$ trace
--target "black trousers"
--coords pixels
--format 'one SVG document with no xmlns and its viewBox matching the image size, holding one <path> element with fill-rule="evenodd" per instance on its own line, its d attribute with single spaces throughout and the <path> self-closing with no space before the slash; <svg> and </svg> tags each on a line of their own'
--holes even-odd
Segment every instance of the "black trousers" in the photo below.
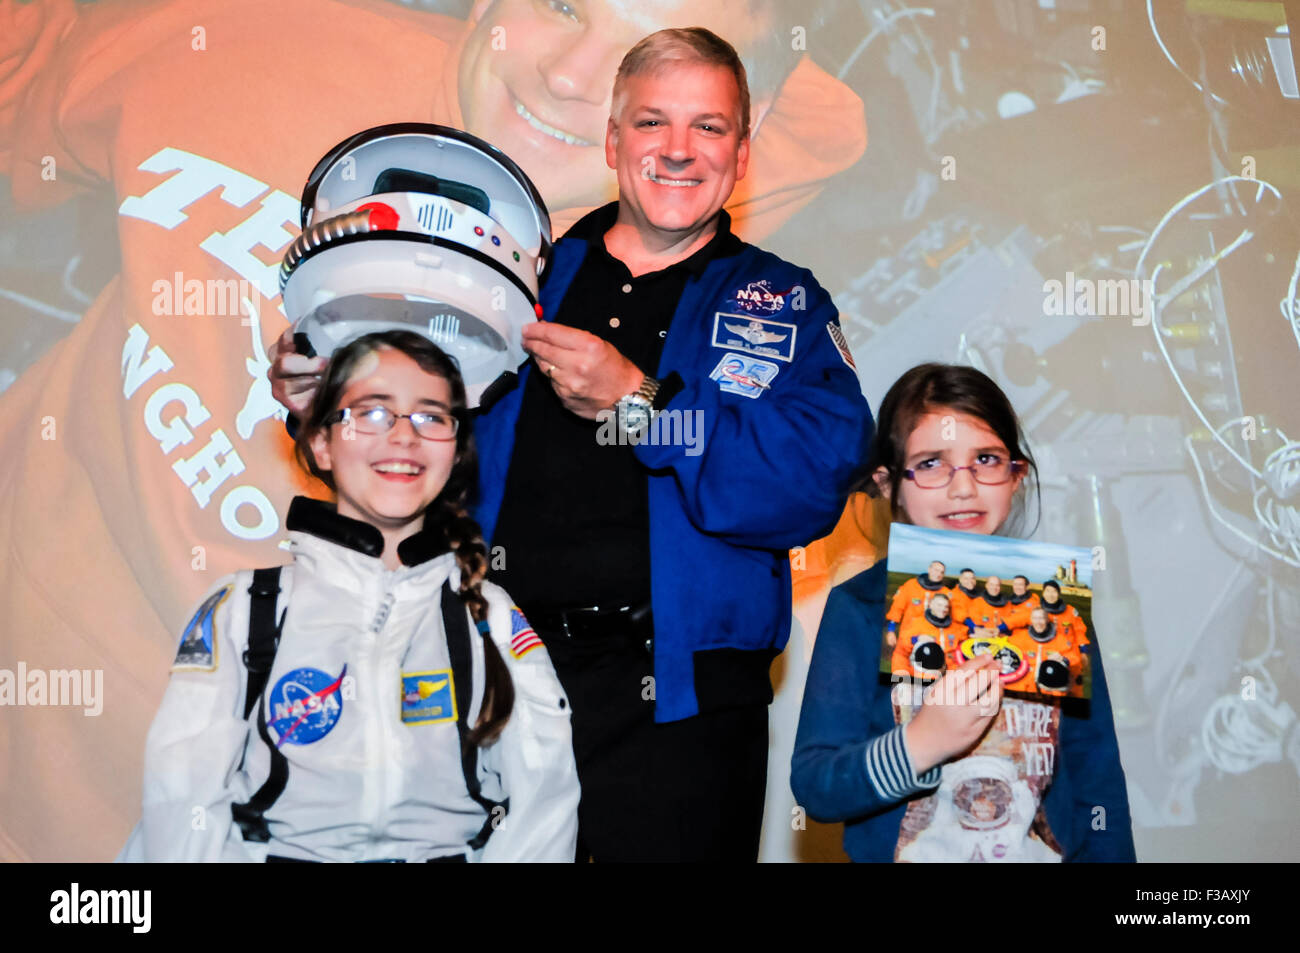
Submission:
<svg viewBox="0 0 1300 953">
<path fill-rule="evenodd" d="M 651 655 L 632 639 L 570 640 L 563 635 L 540 631 L 571 705 L 574 752 L 582 792 L 579 813 L 578 861 L 617 862 L 729 861 L 751 863 L 757 860 L 766 788 L 768 740 L 768 705 L 751 703 L 709 711 L 681 721 L 655 724 Z"/>
</svg>

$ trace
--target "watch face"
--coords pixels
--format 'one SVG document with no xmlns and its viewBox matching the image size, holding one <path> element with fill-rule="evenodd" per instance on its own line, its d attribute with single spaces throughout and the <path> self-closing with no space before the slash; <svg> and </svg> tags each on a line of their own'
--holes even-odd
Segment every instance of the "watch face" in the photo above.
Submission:
<svg viewBox="0 0 1300 953">
<path fill-rule="evenodd" d="M 620 418 L 620 426 L 624 432 L 631 433 L 640 431 L 647 427 L 650 421 L 650 409 L 648 404 L 641 401 L 628 399 L 619 404 Z"/>
</svg>

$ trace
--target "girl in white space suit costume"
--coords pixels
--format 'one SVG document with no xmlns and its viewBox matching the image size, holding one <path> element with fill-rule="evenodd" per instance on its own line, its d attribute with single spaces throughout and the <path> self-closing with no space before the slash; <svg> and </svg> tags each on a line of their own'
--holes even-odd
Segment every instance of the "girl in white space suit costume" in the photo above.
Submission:
<svg viewBox="0 0 1300 953">
<path fill-rule="evenodd" d="M 481 534 L 463 507 L 477 467 L 460 373 L 436 345 L 409 331 L 370 334 L 336 351 L 296 441 L 301 462 L 336 491 L 337 505 L 298 497 L 287 516 L 294 560 L 277 578 L 246 570 L 219 581 L 185 628 L 170 683 L 147 739 L 143 815 L 121 856 L 122 860 L 338 861 L 573 860 L 579 787 L 572 754 L 568 703 L 544 648 L 502 589 L 484 581 L 488 558 Z M 249 640 L 251 630 L 278 631 L 278 648 L 270 638 Z"/>
</svg>

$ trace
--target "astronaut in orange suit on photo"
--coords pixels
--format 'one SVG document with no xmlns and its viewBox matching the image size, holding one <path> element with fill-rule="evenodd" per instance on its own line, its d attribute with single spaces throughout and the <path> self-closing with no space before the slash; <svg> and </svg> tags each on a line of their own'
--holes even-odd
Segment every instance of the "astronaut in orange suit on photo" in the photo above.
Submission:
<svg viewBox="0 0 1300 953">
<path fill-rule="evenodd" d="M 892 656 L 891 671 L 926 678 L 932 678 L 942 673 L 944 669 L 958 664 L 955 654 L 968 635 L 967 629 L 951 617 L 949 597 L 944 593 L 936 593 L 930 598 L 928 606 L 921 614 L 910 619 L 899 632 Z M 921 664 L 926 659 L 913 656 L 918 646 L 927 641 L 937 645 L 939 653 L 928 660 L 931 664 Z"/>
<path fill-rule="evenodd" d="M 1080 686 L 1085 662 L 1083 648 L 1087 643 L 1086 637 L 1068 620 L 1059 627 L 1043 608 L 1031 609 L 1029 625 L 1015 629 L 1010 637 L 1012 644 L 1028 664 L 1027 672 L 1020 678 L 1004 685 L 1004 689 L 1064 695 Z M 1047 660 L 1054 660 L 1068 666 L 1068 673 L 1064 686 L 1043 685 L 1040 668 Z"/>
<path fill-rule="evenodd" d="M 1004 618 L 1012 629 L 1026 627 L 1029 623 L 1029 614 L 1041 604 L 1038 595 L 1029 590 L 1027 577 L 1023 575 L 1015 575 L 1012 580 L 1012 591 L 1008 598 L 1008 602 L 1011 608 Z"/>
<path fill-rule="evenodd" d="M 1050 619 L 1070 638 L 1077 639 L 1080 644 L 1087 644 L 1087 626 L 1079 612 L 1061 598 L 1059 583 L 1054 580 L 1048 580 L 1043 585 L 1040 605 Z"/>
<path fill-rule="evenodd" d="M 989 576 L 985 581 L 982 592 L 967 605 L 963 622 L 973 634 L 981 629 L 992 635 L 1009 635 L 1013 628 L 1027 626 L 1029 609 L 1026 603 L 1018 605 L 1011 602 L 1010 595 L 1002 588 L 1000 576 Z"/>
<path fill-rule="evenodd" d="M 970 604 L 982 593 L 972 568 L 964 568 L 959 572 L 958 583 L 951 588 L 951 613 L 954 620 L 959 623 L 964 624 L 969 612 Z"/>
<path fill-rule="evenodd" d="M 949 596 L 949 590 L 944 584 L 946 566 L 937 560 L 930 563 L 926 573 L 910 578 L 900 585 L 893 598 L 886 616 L 888 627 L 887 639 L 893 644 L 900 631 L 915 619 L 920 617 L 928 610 L 931 600 L 937 595 Z"/>
</svg>

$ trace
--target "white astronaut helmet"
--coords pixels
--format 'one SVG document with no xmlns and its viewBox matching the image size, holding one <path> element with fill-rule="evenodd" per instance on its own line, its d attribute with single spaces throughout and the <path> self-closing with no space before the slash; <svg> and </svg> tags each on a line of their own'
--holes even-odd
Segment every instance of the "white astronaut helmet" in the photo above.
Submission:
<svg viewBox="0 0 1300 953">
<path fill-rule="evenodd" d="M 286 314 L 293 327 L 298 351 L 322 357 L 363 334 L 398 328 L 417 331 L 435 342 L 458 362 L 465 381 L 469 406 L 477 407 L 488 389 L 527 360 L 520 341 L 520 328 L 541 317 L 537 288 L 552 247 L 550 220 L 541 196 L 525 173 L 501 151 L 467 132 L 435 124 L 403 123 L 378 126 L 354 135 L 328 152 L 312 171 L 302 192 L 301 233 L 284 255 L 280 277 Z"/>
</svg>

